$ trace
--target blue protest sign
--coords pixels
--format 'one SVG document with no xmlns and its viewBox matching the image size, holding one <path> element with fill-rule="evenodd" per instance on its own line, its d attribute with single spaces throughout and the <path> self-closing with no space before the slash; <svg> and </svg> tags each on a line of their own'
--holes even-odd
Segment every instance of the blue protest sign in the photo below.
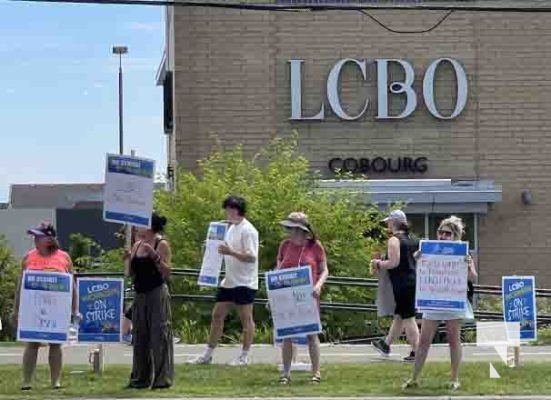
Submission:
<svg viewBox="0 0 551 400">
<path fill-rule="evenodd" d="M 129 224 L 139 227 L 150 227 L 153 201 L 155 161 L 151 160 L 135 157 L 108 154 L 105 176 L 104 199 L 104 221 Z"/>
<path fill-rule="evenodd" d="M 267 292 L 274 326 L 275 336 L 275 340 L 292 337 L 300 337 L 321 332 L 321 325 L 319 313 L 318 304 L 313 295 L 313 286 L 310 268 L 307 266 L 304 267 L 292 268 L 266 272 L 266 280 Z"/>
<path fill-rule="evenodd" d="M 27 342 L 64 343 L 67 339 L 71 316 L 72 284 L 72 275 L 65 273 L 58 273 L 38 271 L 25 271 L 23 277 L 20 296 L 20 302 L 18 318 L 17 341 Z"/>
<path fill-rule="evenodd" d="M 421 311 L 429 310 L 446 311 L 464 311 L 467 307 L 468 269 L 466 257 L 468 253 L 468 243 L 456 241 L 422 240 L 420 244 L 421 256 L 417 262 L 416 283 L 416 308 Z"/>
<path fill-rule="evenodd" d="M 79 311 L 82 316 L 79 327 L 78 338 L 78 342 L 97 343 L 117 343 L 121 341 L 121 319 L 123 307 L 124 279 L 96 278 L 79 278 L 77 282 L 78 294 L 78 305 Z"/>
<path fill-rule="evenodd" d="M 535 292 L 535 278 L 532 276 L 508 276 L 502 278 L 503 317 L 505 322 L 516 322 L 520 323 L 520 340 L 523 341 L 537 340 L 537 314 Z"/>
</svg>

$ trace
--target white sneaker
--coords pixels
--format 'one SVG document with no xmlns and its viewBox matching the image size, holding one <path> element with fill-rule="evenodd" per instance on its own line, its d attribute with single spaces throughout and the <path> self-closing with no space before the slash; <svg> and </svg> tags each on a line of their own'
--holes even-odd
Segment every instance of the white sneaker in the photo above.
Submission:
<svg viewBox="0 0 551 400">
<path fill-rule="evenodd" d="M 208 365 L 212 363 L 212 356 L 208 356 L 203 354 L 203 355 L 197 357 L 190 360 L 186 362 L 187 364 L 202 365 Z"/>
<path fill-rule="evenodd" d="M 230 366 L 246 366 L 250 364 L 250 361 L 248 356 L 240 355 L 238 358 L 229 363 Z"/>
</svg>

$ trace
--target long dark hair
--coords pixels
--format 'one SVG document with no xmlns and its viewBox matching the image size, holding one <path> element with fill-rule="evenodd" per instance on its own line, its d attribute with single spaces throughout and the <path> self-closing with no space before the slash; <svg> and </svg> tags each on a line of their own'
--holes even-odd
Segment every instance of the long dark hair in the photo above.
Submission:
<svg viewBox="0 0 551 400">
<path fill-rule="evenodd" d="M 151 231 L 157 234 L 162 234 L 167 223 L 167 221 L 166 217 L 162 216 L 155 212 L 152 214 L 151 223 Z"/>
<path fill-rule="evenodd" d="M 308 243 L 311 245 L 316 244 L 318 240 L 317 237 L 317 236 L 309 222 L 306 222 L 305 225 L 309 232 L 309 234 Z"/>
</svg>

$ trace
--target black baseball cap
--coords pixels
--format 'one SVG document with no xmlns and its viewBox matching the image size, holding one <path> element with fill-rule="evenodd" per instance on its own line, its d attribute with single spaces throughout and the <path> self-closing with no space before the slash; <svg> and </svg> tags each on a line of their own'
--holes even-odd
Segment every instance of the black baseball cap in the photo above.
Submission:
<svg viewBox="0 0 551 400">
<path fill-rule="evenodd" d="M 52 224 L 45 224 L 40 226 L 27 230 L 27 234 L 31 235 L 35 237 L 48 237 L 55 238 L 56 236 L 56 231 Z"/>
</svg>

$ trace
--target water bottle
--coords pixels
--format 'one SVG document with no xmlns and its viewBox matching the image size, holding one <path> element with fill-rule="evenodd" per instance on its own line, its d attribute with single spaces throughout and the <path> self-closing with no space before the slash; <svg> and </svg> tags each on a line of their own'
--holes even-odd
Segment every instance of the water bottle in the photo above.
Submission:
<svg viewBox="0 0 551 400">
<path fill-rule="evenodd" d="M 81 318 L 79 313 L 72 315 L 68 330 L 67 340 L 69 345 L 73 345 L 77 343 L 78 341 L 78 329 Z"/>
</svg>

